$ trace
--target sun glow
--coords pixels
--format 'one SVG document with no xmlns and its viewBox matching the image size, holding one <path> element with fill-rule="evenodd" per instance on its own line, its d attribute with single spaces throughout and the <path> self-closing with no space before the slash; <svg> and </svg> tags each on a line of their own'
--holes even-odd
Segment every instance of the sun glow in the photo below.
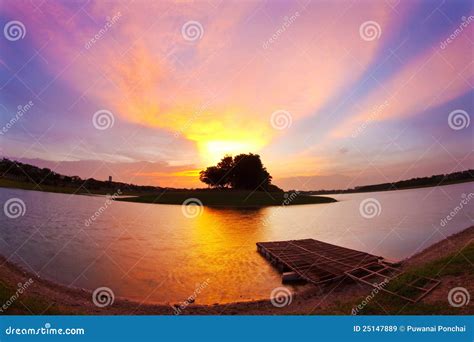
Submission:
<svg viewBox="0 0 474 342">
<path fill-rule="evenodd" d="M 219 161 L 225 154 L 234 155 L 241 153 L 245 153 L 254 152 L 258 150 L 262 145 L 254 141 L 231 141 L 219 140 L 217 141 L 210 141 L 202 143 L 200 147 L 201 155 L 204 160 L 203 161 L 209 164 L 213 164 Z"/>
</svg>

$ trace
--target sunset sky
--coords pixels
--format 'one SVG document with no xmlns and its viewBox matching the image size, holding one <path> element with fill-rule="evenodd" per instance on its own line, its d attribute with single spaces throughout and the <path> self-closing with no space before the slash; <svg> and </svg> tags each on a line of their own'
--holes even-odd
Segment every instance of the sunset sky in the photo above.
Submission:
<svg viewBox="0 0 474 342">
<path fill-rule="evenodd" d="M 119 181 L 177 187 L 200 187 L 196 172 L 228 153 L 258 152 L 278 185 L 286 189 L 343 188 L 474 168 L 474 10 L 472 1 L 262 1 L 26 1 L 0 1 L 0 130 L 0 155 L 52 168 L 61 173 L 104 179 L 110 174 Z M 104 110 L 113 117 L 113 124 L 98 130 L 93 114 Z M 24 25 L 24 37 L 11 37 L 5 28 L 13 20 Z M 34 104 L 16 121 L 18 107 L 30 103 Z M 454 127 L 449 114 L 455 111 L 458 126 Z"/>
</svg>

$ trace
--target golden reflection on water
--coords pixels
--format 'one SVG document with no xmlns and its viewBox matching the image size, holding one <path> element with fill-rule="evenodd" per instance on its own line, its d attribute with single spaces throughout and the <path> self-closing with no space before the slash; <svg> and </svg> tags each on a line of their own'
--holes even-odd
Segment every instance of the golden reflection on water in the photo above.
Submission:
<svg viewBox="0 0 474 342">
<path fill-rule="evenodd" d="M 252 283 L 252 279 L 260 272 L 259 267 L 255 262 L 256 247 L 254 242 L 260 240 L 265 234 L 264 220 L 266 209 L 246 209 L 212 208 L 206 207 L 200 216 L 194 219 L 189 231 L 192 247 L 189 267 L 200 272 L 204 279 L 209 279 L 216 296 L 208 294 L 210 297 L 214 297 L 216 301 L 222 301 L 223 296 L 237 298 L 251 294 L 248 290 Z M 248 272 L 238 272 L 243 269 Z"/>
<path fill-rule="evenodd" d="M 238 246 L 248 241 L 263 235 L 265 212 L 266 209 L 259 208 L 251 209 L 212 208 L 206 206 L 200 216 L 193 221 L 193 228 L 191 233 L 196 243 L 207 245 L 223 244 L 225 248 Z M 238 222 L 238 226 L 236 228 L 236 222 Z"/>
</svg>

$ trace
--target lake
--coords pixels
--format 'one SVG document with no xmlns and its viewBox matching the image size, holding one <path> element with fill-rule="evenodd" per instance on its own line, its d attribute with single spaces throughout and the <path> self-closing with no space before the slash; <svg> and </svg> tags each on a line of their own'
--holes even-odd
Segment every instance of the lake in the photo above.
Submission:
<svg viewBox="0 0 474 342">
<path fill-rule="evenodd" d="M 38 273 L 43 277 L 63 284 L 92 290 L 101 286 L 110 287 L 116 295 L 143 302 L 162 303 L 179 303 L 199 290 L 196 303 L 208 304 L 268 298 L 275 287 L 281 286 L 281 275 L 256 252 L 255 242 L 265 241 L 312 238 L 397 260 L 405 258 L 448 236 L 474 224 L 474 198 L 460 210 L 454 211 L 468 195 L 474 193 L 474 182 L 447 186 L 386 192 L 334 195 L 338 203 L 263 208 L 251 210 L 204 208 L 199 216 L 183 215 L 182 206 L 115 202 L 107 206 L 105 197 L 58 194 L 0 188 L 0 205 L 12 198 L 20 198 L 25 204 L 26 210 L 24 216 L 9 218 L 0 211 L 0 253 L 25 268 Z M 360 203 L 368 199 L 381 205 L 370 208 L 361 216 Z M 84 223 L 93 216 L 98 217 L 90 225 Z M 442 219 L 448 216 L 450 220 L 442 225 Z"/>
</svg>

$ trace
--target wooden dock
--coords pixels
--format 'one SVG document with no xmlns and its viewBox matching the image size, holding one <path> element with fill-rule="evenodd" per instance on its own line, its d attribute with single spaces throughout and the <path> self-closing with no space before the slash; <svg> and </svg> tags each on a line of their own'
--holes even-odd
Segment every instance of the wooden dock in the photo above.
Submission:
<svg viewBox="0 0 474 342">
<path fill-rule="evenodd" d="M 346 276 L 346 273 L 358 267 L 383 260 L 381 257 L 347 248 L 338 246 L 312 239 L 304 239 L 302 240 L 297 240 L 270 242 L 257 242 L 257 251 L 261 254 L 273 264 L 282 272 L 293 272 L 306 281 L 315 284 L 319 284 L 335 280 Z"/>
<path fill-rule="evenodd" d="M 373 287 L 414 303 L 418 302 L 440 284 L 439 280 L 416 275 L 412 275 L 400 283 L 396 290 L 391 290 L 386 287 L 391 281 L 404 273 L 401 269 L 386 261 L 381 257 L 347 248 L 338 246 L 312 239 L 297 240 L 270 242 L 257 242 L 257 250 L 283 273 L 283 280 L 303 280 L 316 285 L 322 284 L 346 277 Z"/>
</svg>

